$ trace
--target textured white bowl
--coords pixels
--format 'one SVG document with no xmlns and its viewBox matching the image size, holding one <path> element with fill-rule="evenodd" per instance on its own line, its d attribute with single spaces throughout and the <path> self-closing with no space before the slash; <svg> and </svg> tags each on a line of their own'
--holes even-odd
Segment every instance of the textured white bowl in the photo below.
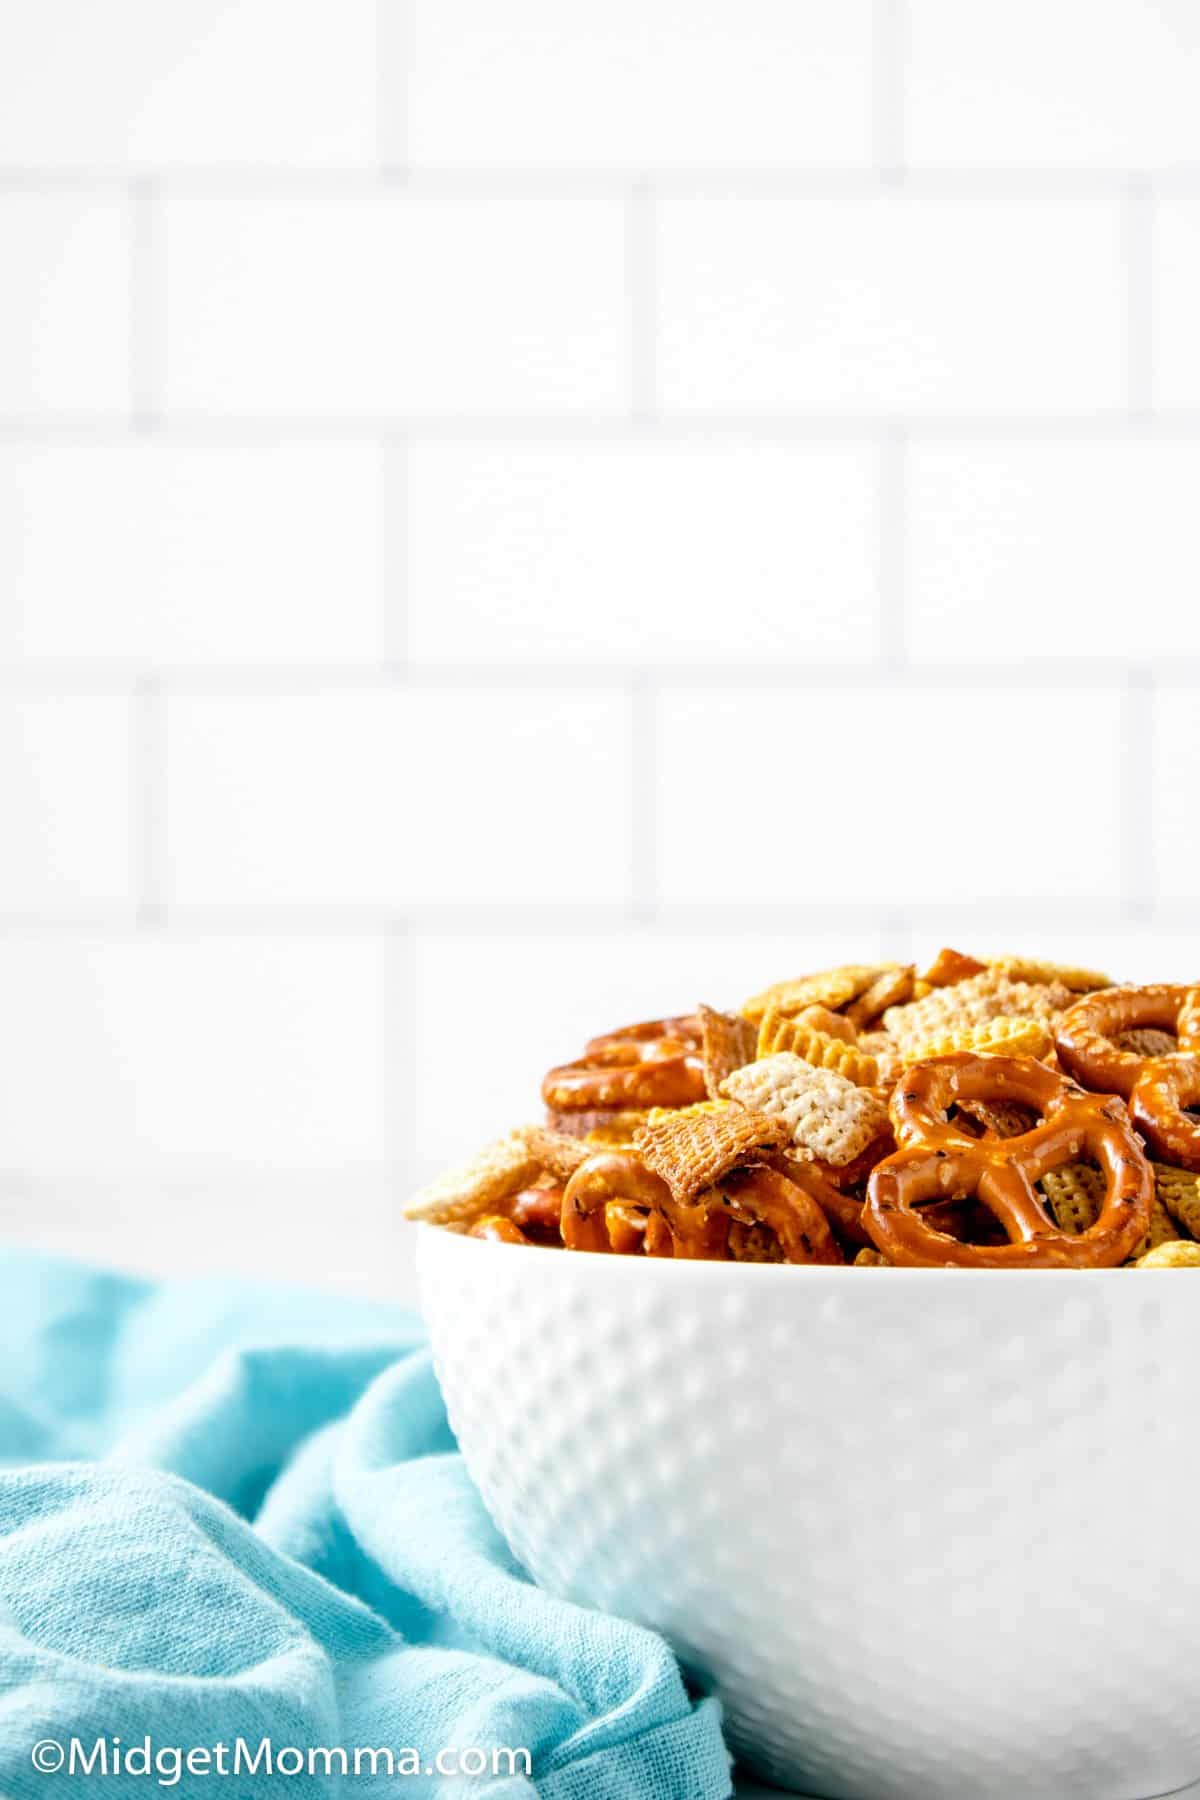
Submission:
<svg viewBox="0 0 1200 1800">
<path fill-rule="evenodd" d="M 418 1256 L 424 1309 L 452 1423 L 483 1499 L 522 1564 L 549 1591 L 653 1625 L 723 1701 L 730 1746 L 761 1775 L 815 1794 L 858 1800 L 1138 1799 L 1175 1790 L 1200 1776 L 1200 1280 L 1184 1273 L 899 1271 L 689 1263 L 556 1252 L 481 1242 L 424 1227 Z"/>
</svg>

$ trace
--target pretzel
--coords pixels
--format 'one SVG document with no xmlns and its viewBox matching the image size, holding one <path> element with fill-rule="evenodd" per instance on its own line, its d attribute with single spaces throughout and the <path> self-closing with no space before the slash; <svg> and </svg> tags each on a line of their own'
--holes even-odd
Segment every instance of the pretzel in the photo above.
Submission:
<svg viewBox="0 0 1200 1800">
<path fill-rule="evenodd" d="M 686 1259 L 725 1260 L 731 1224 L 766 1226 L 774 1233 L 785 1261 L 835 1263 L 843 1261 L 816 1193 L 822 1191 L 821 1178 L 801 1170 L 787 1175 L 763 1164 L 726 1172 L 715 1185 L 691 1201 L 677 1202 L 664 1179 L 650 1171 L 632 1152 L 606 1152 L 589 1159 L 572 1177 L 563 1196 L 562 1235 L 568 1249 L 608 1251 L 636 1247 L 625 1237 L 615 1243 L 612 1222 L 614 1213 L 623 1234 L 629 1230 L 627 1214 L 631 1207 L 646 1212 L 644 1251 Z M 669 1248 L 664 1240 L 663 1224 L 669 1233 Z"/>
<path fill-rule="evenodd" d="M 626 1150 L 601 1151 L 586 1160 L 570 1179 L 562 1196 L 561 1233 L 566 1249 L 600 1252 L 633 1250 L 627 1231 L 629 1208 L 664 1215 L 672 1195 L 665 1181 L 647 1168 L 633 1152 Z M 608 1211 L 611 1202 L 619 1206 L 615 1216 L 618 1233 L 610 1234 Z"/>
<path fill-rule="evenodd" d="M 1200 1171 L 1200 1121 L 1189 1115 L 1189 1109 L 1200 1104 L 1200 986 L 1157 984 L 1143 987 L 1112 988 L 1088 995 L 1074 1004 L 1056 1024 L 1055 1041 L 1060 1064 L 1090 1088 L 1126 1098 L 1135 1124 L 1161 1161 Z M 1176 1034 L 1178 1048 L 1174 1053 L 1146 1057 L 1116 1041 L 1123 1033 L 1149 1029 Z"/>
<path fill-rule="evenodd" d="M 764 1224 L 774 1233 L 786 1262 L 795 1263 L 839 1264 L 844 1261 L 821 1205 L 799 1170 L 788 1176 L 765 1164 L 731 1172 L 717 1183 L 718 1195 L 740 1224 Z"/>
<path fill-rule="evenodd" d="M 892 1117 L 900 1150 L 875 1167 L 862 1220 L 877 1248 L 900 1266 L 997 1268 L 1106 1267 L 1121 1263 L 1133 1252 L 1149 1226 L 1154 1189 L 1152 1173 L 1119 1099 L 1088 1094 L 1033 1059 L 958 1053 L 921 1063 L 908 1071 L 892 1097 Z M 1034 1186 L 1050 1169 L 1085 1156 L 1099 1162 L 1107 1177 L 1105 1197 L 1096 1223 L 1076 1237 L 1057 1228 Z M 946 1121 L 951 1106 L 976 1099 L 1014 1101 L 1036 1108 L 1043 1122 L 1022 1135 L 1004 1140 L 971 1138 Z M 976 1195 L 1003 1226 L 1010 1241 L 995 1247 L 963 1242 L 935 1229 L 917 1209 L 925 1202 Z"/>
<path fill-rule="evenodd" d="M 684 1106 L 703 1099 L 706 1093 L 702 1055 L 700 1022 L 694 1014 L 644 1022 L 591 1039 L 577 1061 L 552 1069 L 542 1081 L 542 1096 L 548 1108 L 555 1112 L 645 1109 L 654 1106 Z"/>
<path fill-rule="evenodd" d="M 925 970 L 920 978 L 929 988 L 951 986 L 985 971 L 986 964 L 970 956 L 947 946 L 941 949 L 930 966 Z"/>
<path fill-rule="evenodd" d="M 478 1219 L 467 1231 L 467 1236 L 491 1241 L 525 1245 L 529 1245 L 532 1241 L 511 1219 L 503 1215 L 492 1214 Z"/>
</svg>

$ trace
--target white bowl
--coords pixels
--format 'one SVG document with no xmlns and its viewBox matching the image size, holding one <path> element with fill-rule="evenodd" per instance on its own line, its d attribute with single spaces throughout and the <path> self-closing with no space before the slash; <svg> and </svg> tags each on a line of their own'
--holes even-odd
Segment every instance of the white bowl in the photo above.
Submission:
<svg viewBox="0 0 1200 1800">
<path fill-rule="evenodd" d="M 452 1424 L 486 1505 L 520 1561 L 547 1590 L 658 1628 L 690 1671 L 722 1696 L 730 1747 L 759 1774 L 814 1794 L 856 1800 L 1041 1796 L 1134 1800 L 1175 1790 L 1200 1776 L 1200 1281 L 1175 1272 L 900 1271 L 689 1262 L 569 1253 L 478 1241 L 424 1227 L 419 1252 L 423 1304 Z"/>
</svg>

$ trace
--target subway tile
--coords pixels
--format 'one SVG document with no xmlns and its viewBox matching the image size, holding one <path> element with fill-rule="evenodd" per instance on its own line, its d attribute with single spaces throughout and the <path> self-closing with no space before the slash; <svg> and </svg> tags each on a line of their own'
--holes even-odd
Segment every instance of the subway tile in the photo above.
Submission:
<svg viewBox="0 0 1200 1800">
<path fill-rule="evenodd" d="M 80 186 L 55 191 L 17 187 L 0 190 L 0 414 L 127 414 L 130 404 L 129 202 L 123 194 Z"/>
<path fill-rule="evenodd" d="M 1165 904 L 1200 905 L 1200 833 L 1197 829 L 1197 793 L 1200 789 L 1200 682 L 1160 686 L 1153 703 L 1153 757 L 1151 793 L 1145 797 L 1150 809 L 1153 850 L 1153 890 L 1156 901 Z M 1200 937 L 1193 931 L 1196 959 L 1200 962 Z"/>
<path fill-rule="evenodd" d="M 907 0 L 905 11 L 904 119 L 908 160 L 918 167 L 1167 169 L 1200 161 L 1200 113 L 1195 105 L 1200 76 L 1200 14 L 1190 0 L 1106 0 L 1102 6 L 1079 0 L 1008 0 L 1004 6 L 965 6 L 955 0 Z"/>
<path fill-rule="evenodd" d="M 983 677 L 969 681 L 828 681 L 814 684 L 671 688 L 661 700 L 658 715 L 658 845 L 661 899 L 668 905 L 806 904 L 880 909 L 939 903 L 1034 907 L 1040 902 L 1117 902 L 1123 893 L 1124 720 L 1118 683 L 1084 689 L 1065 685 L 1022 695 L 1011 682 Z M 1087 745 L 1086 778 L 1070 785 L 1069 830 L 1060 807 L 1043 803 L 1049 741 Z M 734 748 L 705 762 L 705 780 L 696 780 L 696 745 L 704 740 Z M 718 821 L 736 820 L 729 845 L 721 852 Z M 1020 850 L 1001 849 L 1001 838 L 1016 832 Z"/>
<path fill-rule="evenodd" d="M 0 614 L 0 664 L 175 668 L 268 664 L 279 667 L 377 661 L 382 652 L 380 452 L 372 445 L 183 445 L 157 440 L 146 444 L 0 445 L 0 588 L 8 598 Z"/>
<path fill-rule="evenodd" d="M 338 5 L 298 5 L 281 0 L 109 0 L 102 6 L 81 5 L 78 0 L 38 0 L 35 5 L 5 7 L 0 14 L 0 163 L 46 167 L 126 164 L 141 169 L 184 164 L 317 166 L 373 165 L 377 159 L 375 9 L 372 0 L 340 0 Z"/>
<path fill-rule="evenodd" d="M 175 695 L 167 702 L 167 883 L 170 902 L 183 908 L 294 907 L 375 908 L 408 905 L 621 905 L 630 895 L 629 821 L 632 779 L 628 700 L 621 692 L 550 692 L 513 681 L 501 686 L 361 687 L 306 695 Z"/>
<path fill-rule="evenodd" d="M 417 662 L 450 663 L 461 657 L 495 665 L 571 662 L 687 665 L 865 660 L 879 655 L 876 452 L 855 445 L 644 443 L 633 440 L 608 444 L 418 443 L 409 452 L 409 652 Z"/>
<path fill-rule="evenodd" d="M 395 416 L 401 414 L 611 414 L 629 407 L 629 344 L 625 266 L 627 225 L 623 196 L 607 192 L 547 193 L 380 187 L 267 190 L 218 193 L 174 192 L 164 203 L 165 388 L 168 408 L 194 414 Z"/>
<path fill-rule="evenodd" d="M 6 999 L 0 1014 L 0 1163 L 7 1167 L 195 1173 L 237 1165 L 258 1170 L 338 1168 L 351 1183 L 360 1169 L 382 1166 L 384 1158 L 383 954 L 374 937 L 170 932 L 0 938 L 0 980 Z"/>
<path fill-rule="evenodd" d="M 1153 211 L 1151 292 L 1153 308 L 1152 353 L 1154 405 L 1161 411 L 1200 411 L 1200 336 L 1195 325 L 1200 313 L 1200 194 L 1158 193 Z"/>
<path fill-rule="evenodd" d="M 1125 403 L 1127 278 L 1119 198 L 1100 192 L 849 190 L 833 193 L 714 187 L 666 194 L 660 201 L 657 288 L 659 402 L 667 413 L 917 415 L 1107 413 Z"/>
<path fill-rule="evenodd" d="M 700 1001 L 730 1008 L 770 982 L 848 960 L 864 960 L 886 950 L 881 934 L 871 926 L 817 927 L 801 924 L 764 930 L 749 920 L 720 927 L 625 926 L 604 930 L 425 930 L 414 934 L 410 955 L 410 1038 L 413 1045 L 411 1111 L 417 1136 L 413 1179 L 423 1181 L 511 1126 L 541 1116 L 540 1080 L 550 1067 L 576 1058 L 588 1037 L 635 1020 L 691 1011 Z M 471 1111 L 465 1116 L 452 1071 L 461 1055 L 463 1004 L 471 1007 L 475 1048 Z"/>
<path fill-rule="evenodd" d="M 551 0 L 516 0 L 501 10 L 483 0 L 416 0 L 410 10 L 411 69 L 408 92 L 410 152 L 416 166 L 671 169 L 681 167 L 865 166 L 872 158 L 873 33 L 868 0 L 842 0 L 838 6 L 797 6 L 789 0 L 696 0 L 684 10 L 664 0 L 612 0 L 604 6 L 562 8 Z"/>
<path fill-rule="evenodd" d="M 120 696 L 0 695 L 0 842 L 3 846 L 0 910 L 15 913 L 132 906 L 135 896 L 133 719 L 131 702 Z"/>
<path fill-rule="evenodd" d="M 1200 524 L 1194 500 L 1200 488 L 1200 443 L 1174 437 L 1159 439 L 1105 439 L 918 442 L 910 447 L 907 471 L 907 636 L 912 655 L 920 665 L 973 665 L 994 657 L 1025 665 L 1043 659 L 1064 663 L 1161 660 L 1200 655 Z"/>
</svg>

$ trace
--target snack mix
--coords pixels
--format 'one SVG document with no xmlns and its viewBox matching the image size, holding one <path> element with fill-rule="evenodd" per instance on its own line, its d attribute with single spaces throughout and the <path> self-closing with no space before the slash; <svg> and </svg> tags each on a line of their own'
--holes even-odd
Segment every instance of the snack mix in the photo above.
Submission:
<svg viewBox="0 0 1200 1800">
<path fill-rule="evenodd" d="M 874 1267 L 1071 1268 L 1200 1268 L 1200 984 L 1117 987 L 1100 973 L 1019 957 L 980 959 L 944 948 L 922 975 L 911 964 L 848 965 L 777 983 L 729 1014 L 704 1004 L 693 1013 L 629 1026 L 589 1040 L 577 1060 L 549 1071 L 542 1084 L 546 1122 L 519 1128 L 416 1196 L 407 1214 L 455 1232 L 506 1243 L 629 1255 Z"/>
</svg>

